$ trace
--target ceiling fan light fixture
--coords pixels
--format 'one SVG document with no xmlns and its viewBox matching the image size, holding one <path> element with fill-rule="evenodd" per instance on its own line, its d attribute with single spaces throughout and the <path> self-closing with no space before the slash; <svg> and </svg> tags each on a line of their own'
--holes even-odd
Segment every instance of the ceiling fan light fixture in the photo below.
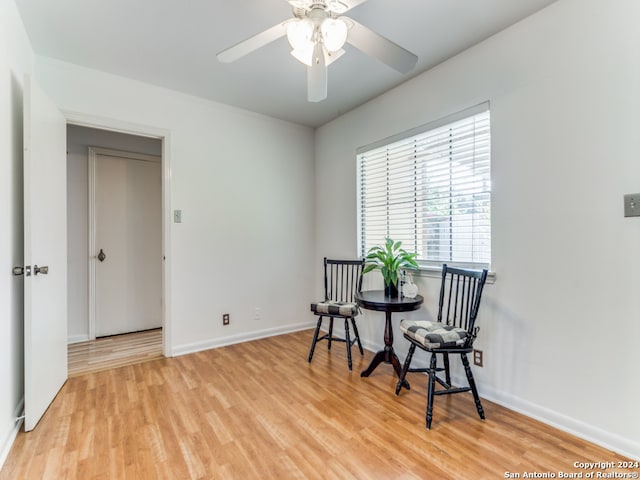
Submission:
<svg viewBox="0 0 640 480">
<path fill-rule="evenodd" d="M 343 47 L 347 40 L 355 48 L 366 54 L 375 58 L 401 73 L 407 73 L 415 67 L 419 57 L 365 26 L 341 14 L 365 2 L 367 0 L 287 0 L 293 8 L 293 18 L 282 22 L 218 53 L 217 57 L 220 62 L 228 63 L 236 60 L 286 35 L 292 48 L 291 55 L 307 67 L 308 91 L 308 101 L 318 102 L 327 97 L 327 66 L 345 53 Z"/>
<path fill-rule="evenodd" d="M 304 64 L 310 67 L 312 65 L 313 49 L 313 45 L 311 45 L 310 48 L 305 47 L 298 49 L 293 49 L 290 54 L 299 61 Z"/>
<path fill-rule="evenodd" d="M 346 53 L 344 49 L 339 49 L 339 50 L 331 52 L 325 51 L 325 61 L 326 67 L 330 65 L 339 58 Z"/>
<path fill-rule="evenodd" d="M 302 49 L 295 49 L 291 51 L 291 55 L 297 60 L 309 67 L 312 66 L 313 60 L 314 51 L 314 47 L 312 46 L 308 48 L 306 47 Z M 336 51 L 330 52 L 323 48 L 325 63 L 326 67 L 330 65 L 343 55 L 344 55 L 345 51 L 344 49 L 340 49 Z"/>
<path fill-rule="evenodd" d="M 320 27 L 324 45 L 327 50 L 331 52 L 339 50 L 343 47 L 346 41 L 347 37 L 348 28 L 345 22 L 340 19 L 327 18 L 322 23 Z"/>
<path fill-rule="evenodd" d="M 314 30 L 315 28 L 313 22 L 307 18 L 306 18 L 290 22 L 287 25 L 287 38 L 291 46 L 295 50 L 305 50 L 308 48 L 312 50 L 314 45 L 313 38 Z"/>
</svg>

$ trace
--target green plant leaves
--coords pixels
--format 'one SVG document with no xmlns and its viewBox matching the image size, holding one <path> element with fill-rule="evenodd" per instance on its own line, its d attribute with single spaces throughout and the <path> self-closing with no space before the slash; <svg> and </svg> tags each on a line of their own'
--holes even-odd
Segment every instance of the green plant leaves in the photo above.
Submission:
<svg viewBox="0 0 640 480">
<path fill-rule="evenodd" d="M 392 284 L 397 285 L 398 277 L 398 273 L 400 269 L 418 269 L 417 257 L 417 253 L 410 253 L 401 248 L 402 241 L 394 241 L 388 236 L 385 241 L 384 247 L 378 246 L 372 247 L 365 258 L 365 267 L 362 274 L 378 269 L 380 270 L 386 286 Z"/>
</svg>

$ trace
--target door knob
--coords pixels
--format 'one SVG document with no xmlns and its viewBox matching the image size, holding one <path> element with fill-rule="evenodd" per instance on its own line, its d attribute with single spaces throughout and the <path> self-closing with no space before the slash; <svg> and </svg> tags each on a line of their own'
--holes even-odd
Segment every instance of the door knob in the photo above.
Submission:
<svg viewBox="0 0 640 480">
<path fill-rule="evenodd" d="M 13 269 L 13 275 L 16 276 L 24 275 L 27 276 L 31 276 L 31 267 L 32 266 L 28 265 L 24 267 L 19 266 L 15 266 Z"/>
<path fill-rule="evenodd" d="M 100 262 L 102 262 L 106 259 L 106 255 L 103 250 L 104 249 L 100 249 L 100 251 L 97 257 Z"/>
<path fill-rule="evenodd" d="M 48 266 L 45 266 L 39 267 L 36 265 L 34 265 L 34 275 L 41 274 L 48 274 Z"/>
</svg>

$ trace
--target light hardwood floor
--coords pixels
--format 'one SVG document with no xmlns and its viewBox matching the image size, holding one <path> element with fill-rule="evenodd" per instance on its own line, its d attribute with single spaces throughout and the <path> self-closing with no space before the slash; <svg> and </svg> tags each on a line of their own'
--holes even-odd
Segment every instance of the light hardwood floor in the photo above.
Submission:
<svg viewBox="0 0 640 480">
<path fill-rule="evenodd" d="M 157 329 L 102 338 L 92 341 L 72 344 L 68 346 L 68 373 L 70 377 L 93 372 L 144 362 L 162 357 L 162 329 Z"/>
<path fill-rule="evenodd" d="M 354 371 L 347 370 L 344 344 L 335 344 L 329 354 L 324 341 L 318 345 L 312 364 L 306 362 L 312 331 L 304 331 L 172 358 L 165 358 L 70 378 L 33 432 L 19 434 L 0 475 L 0 479 L 251 479 L 506 479 L 505 473 L 585 472 L 574 467 L 574 462 L 599 462 L 623 460 L 620 456 L 485 400 L 486 422 L 479 420 L 470 394 L 435 398 L 433 430 L 425 430 L 426 377 L 417 373 L 410 376 L 411 390 L 394 396 L 395 378 L 389 365 L 380 365 L 368 379 L 358 376 L 373 356 L 367 351 L 363 359 L 354 349 Z"/>
</svg>

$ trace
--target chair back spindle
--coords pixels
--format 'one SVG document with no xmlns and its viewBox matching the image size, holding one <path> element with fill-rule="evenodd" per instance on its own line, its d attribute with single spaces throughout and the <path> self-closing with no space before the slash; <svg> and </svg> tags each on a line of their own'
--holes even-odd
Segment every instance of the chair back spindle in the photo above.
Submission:
<svg viewBox="0 0 640 480">
<path fill-rule="evenodd" d="M 465 329 L 469 334 L 469 341 L 472 342 L 475 335 L 474 329 L 481 297 L 487 274 L 486 270 L 479 271 L 450 267 L 445 264 L 442 270 L 442 280 L 439 303 L 438 316 L 438 322 Z"/>
<path fill-rule="evenodd" d="M 324 258 L 325 282 L 325 300 L 331 300 L 341 302 L 355 302 L 355 293 L 361 289 L 363 264 L 362 260 L 333 260 Z"/>
</svg>

